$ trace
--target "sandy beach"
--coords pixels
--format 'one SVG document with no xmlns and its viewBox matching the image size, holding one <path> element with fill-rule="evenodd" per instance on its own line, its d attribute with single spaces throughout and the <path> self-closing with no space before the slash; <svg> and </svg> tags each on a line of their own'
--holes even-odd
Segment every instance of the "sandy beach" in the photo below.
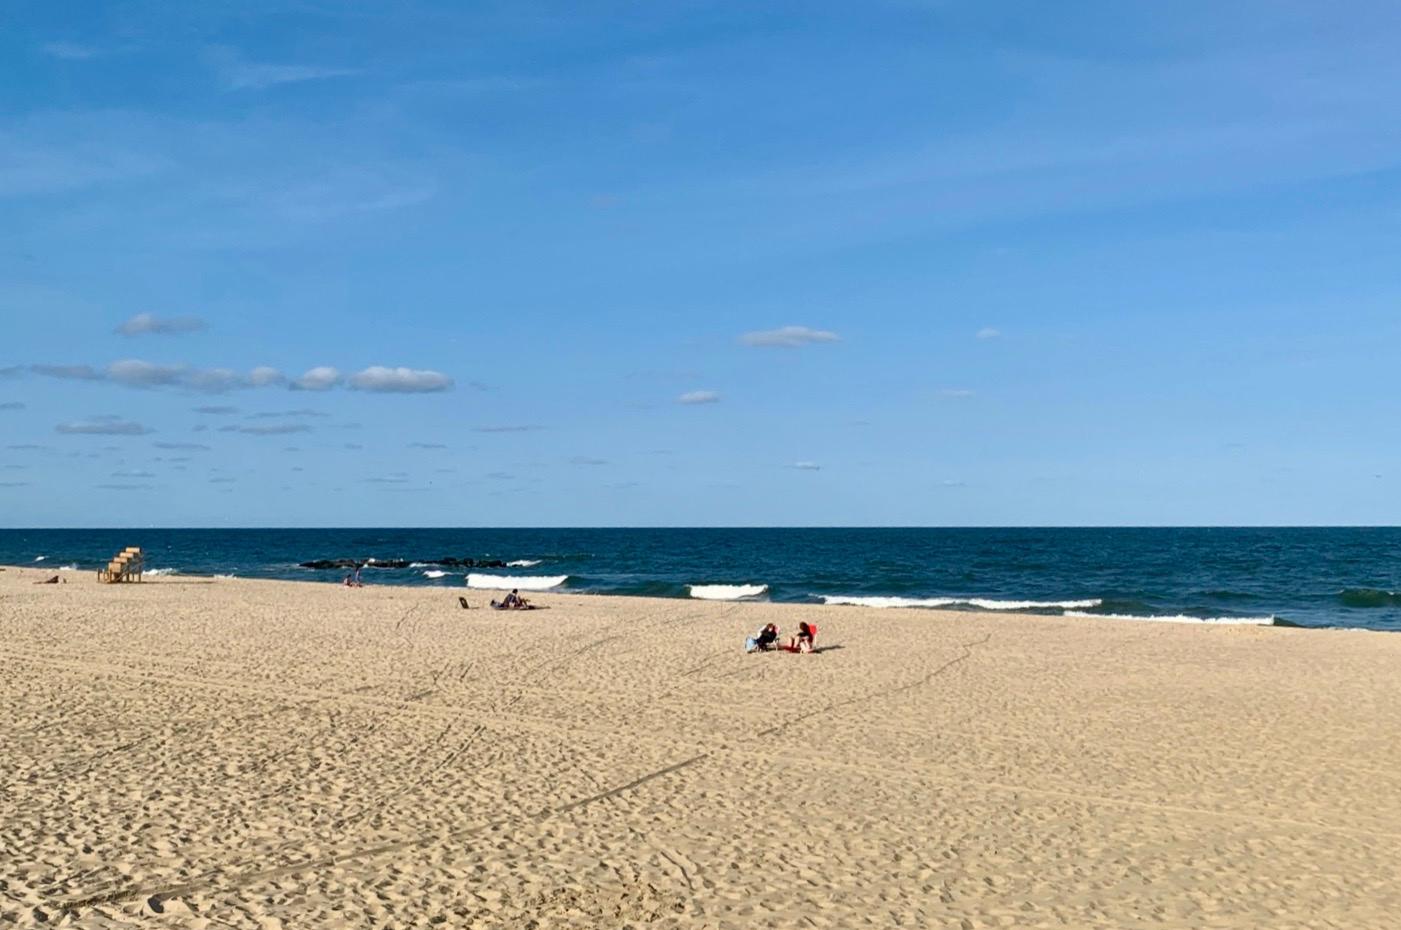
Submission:
<svg viewBox="0 0 1401 930">
<path fill-rule="evenodd" d="M 482 611 L 488 592 L 176 577 L 105 587 L 83 572 L 62 572 L 66 584 L 34 585 L 54 572 L 12 568 L 0 572 L 0 697 L 0 924 L 85 927 L 755 927 L 1386 928 L 1401 914 L 1401 637 L 1385 634 L 961 613 L 540 594 L 541 612 Z M 819 623 L 819 655 L 743 654 L 744 637 L 770 619 L 790 633 L 802 618 Z"/>
</svg>

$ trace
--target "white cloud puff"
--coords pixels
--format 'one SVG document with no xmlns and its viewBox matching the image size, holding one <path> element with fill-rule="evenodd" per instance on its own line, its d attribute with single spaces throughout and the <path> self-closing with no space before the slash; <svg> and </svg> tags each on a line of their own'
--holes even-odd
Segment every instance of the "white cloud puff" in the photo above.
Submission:
<svg viewBox="0 0 1401 930">
<path fill-rule="evenodd" d="M 982 340 L 995 339 L 1002 335 L 999 329 L 992 327 L 984 327 L 975 334 L 976 338 Z"/>
<path fill-rule="evenodd" d="M 297 390 L 318 391 L 328 390 L 341 382 L 342 376 L 336 368 L 328 366 L 318 366 L 308 370 L 299 378 L 292 382 L 292 387 Z"/>
<path fill-rule="evenodd" d="M 260 366 L 253 369 L 248 376 L 248 383 L 255 387 L 273 386 L 285 383 L 287 379 L 281 372 L 274 368 L 266 366 Z"/>
<path fill-rule="evenodd" d="M 356 390 L 386 393 L 428 393 L 449 390 L 454 384 L 453 379 L 439 372 L 428 370 L 418 370 L 402 367 L 371 366 L 351 376 L 348 380 L 349 387 Z"/>
<path fill-rule="evenodd" d="M 685 405 L 691 405 L 712 404 L 720 401 L 721 396 L 718 392 L 711 390 L 695 390 L 681 394 L 677 399 L 677 403 Z"/>
</svg>

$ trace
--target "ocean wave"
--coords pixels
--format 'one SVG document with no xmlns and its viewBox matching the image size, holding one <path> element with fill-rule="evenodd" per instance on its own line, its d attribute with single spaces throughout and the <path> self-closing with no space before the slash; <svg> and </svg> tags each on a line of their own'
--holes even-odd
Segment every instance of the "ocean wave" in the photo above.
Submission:
<svg viewBox="0 0 1401 930">
<path fill-rule="evenodd" d="M 951 598 L 912 598 L 889 596 L 841 596 L 821 595 L 823 603 L 827 605 L 840 605 L 879 608 L 933 608 L 946 607 L 961 602 Z"/>
<path fill-rule="evenodd" d="M 146 568 L 143 573 L 146 575 L 157 576 L 178 574 L 178 570 L 173 568 Z"/>
<path fill-rule="evenodd" d="M 980 598 L 963 598 L 945 597 L 925 598 L 832 596 L 822 595 L 823 604 L 873 607 L 878 608 L 937 608 L 959 606 L 975 607 L 983 610 L 1010 611 L 1041 609 L 1080 609 L 1098 607 L 1103 603 L 1100 599 L 1091 599 L 1060 601 L 1004 600 Z"/>
<path fill-rule="evenodd" d="M 1082 609 L 1098 607 L 1102 604 L 1102 600 L 1097 598 L 1077 600 L 1059 601 L 1002 600 L 974 598 L 959 602 L 982 609 L 993 610 L 1013 611 L 1035 609 Z"/>
<path fill-rule="evenodd" d="M 711 585 L 687 585 L 690 597 L 699 599 L 716 600 L 735 600 L 754 597 L 764 594 L 768 591 L 768 586 L 764 584 L 752 585 L 733 585 L 713 584 Z"/>
<path fill-rule="evenodd" d="M 32 561 L 36 562 L 42 562 L 48 557 L 44 555 L 39 555 Z"/>
<path fill-rule="evenodd" d="M 415 569 L 422 568 L 426 568 L 428 563 L 415 561 L 409 563 L 406 567 Z"/>
<path fill-rule="evenodd" d="M 567 575 L 555 576 L 509 576 L 472 573 L 467 575 L 467 586 L 473 588 L 498 589 L 506 590 L 513 589 L 536 591 L 550 589 L 564 584 L 568 577 Z"/>
<path fill-rule="evenodd" d="M 78 570 L 78 565 L 75 563 L 67 565 L 60 566 L 58 570 L 63 571 L 73 571 Z"/>
<path fill-rule="evenodd" d="M 1367 588 L 1356 588 L 1342 590 L 1338 595 L 1339 602 L 1344 606 L 1354 608 L 1377 608 L 1401 606 L 1401 592 Z"/>
<path fill-rule="evenodd" d="M 449 574 L 445 571 L 439 570 L 429 570 L 422 572 L 423 576 L 432 579 L 441 578 Z"/>
<path fill-rule="evenodd" d="M 1079 618 L 1101 618 L 1150 622 L 1194 623 L 1199 624 L 1230 625 L 1253 625 L 1266 626 L 1279 624 L 1277 618 L 1272 615 L 1264 617 L 1199 617 L 1187 615 L 1149 615 L 1097 614 L 1074 610 L 1066 610 L 1063 616 Z"/>
<path fill-rule="evenodd" d="M 527 568 L 536 566 L 541 564 L 541 560 L 521 559 L 519 560 L 513 560 L 506 563 L 508 567 L 518 567 Z"/>
</svg>

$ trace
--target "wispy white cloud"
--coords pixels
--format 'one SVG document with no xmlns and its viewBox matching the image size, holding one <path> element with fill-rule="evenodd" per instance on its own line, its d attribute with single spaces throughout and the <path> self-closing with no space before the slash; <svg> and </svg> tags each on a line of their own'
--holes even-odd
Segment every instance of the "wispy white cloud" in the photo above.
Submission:
<svg viewBox="0 0 1401 930">
<path fill-rule="evenodd" d="M 115 415 L 94 416 L 86 420 L 61 423 L 55 427 L 55 431 L 62 434 L 79 435 L 144 435 L 153 431 L 137 422 L 123 419 Z"/>
<path fill-rule="evenodd" d="M 975 337 L 981 340 L 995 339 L 1002 335 L 1001 331 L 994 327 L 983 327 L 976 332 Z"/>
<path fill-rule="evenodd" d="M 717 392 L 712 390 L 696 390 L 682 393 L 677 399 L 677 403 L 685 405 L 697 405 L 718 403 L 721 399 L 721 395 Z"/>
<path fill-rule="evenodd" d="M 445 444 L 437 443 L 415 442 L 408 443 L 408 448 L 423 450 L 431 450 L 436 451 L 447 450 L 449 447 Z"/>
<path fill-rule="evenodd" d="M 536 425 L 489 425 L 485 426 L 472 427 L 474 432 L 485 433 L 510 433 L 531 432 L 543 430 L 544 427 Z"/>
<path fill-rule="evenodd" d="M 795 348 L 812 344 L 838 342 L 840 337 L 835 333 L 830 331 L 813 329 L 805 326 L 786 326 L 775 329 L 746 332 L 740 338 L 740 342 L 747 346 L 760 347 Z"/>
<path fill-rule="evenodd" d="M 75 61 L 89 60 L 98 56 L 102 52 L 96 47 L 68 41 L 51 41 L 40 46 L 40 51 L 47 56 L 60 60 Z"/>
<path fill-rule="evenodd" d="M 610 464 L 608 460 L 586 456 L 574 456 L 569 461 L 570 465 L 583 466 L 602 466 Z"/>
<path fill-rule="evenodd" d="M 294 410 L 276 411 L 264 411 L 248 414 L 246 419 L 270 419 L 303 417 L 324 418 L 330 415 L 325 412 L 307 408 L 299 408 Z"/>
<path fill-rule="evenodd" d="M 202 318 L 191 315 L 161 318 L 149 313 L 140 313 L 125 321 L 116 328 L 115 332 L 128 337 L 146 334 L 159 334 L 168 335 L 185 334 L 202 331 L 207 328 L 207 324 Z"/>
<path fill-rule="evenodd" d="M 200 406 L 192 408 L 194 412 L 207 415 L 231 415 L 239 412 L 239 408 L 231 406 L 224 406 L 217 405 L 213 406 Z"/>
<path fill-rule="evenodd" d="M 26 409 L 26 404 L 22 402 L 4 402 L 0 404 L 0 411 L 14 411 Z"/>
<path fill-rule="evenodd" d="M 944 388 L 939 391 L 940 396 L 953 399 L 965 399 L 975 396 L 975 391 L 970 389 L 958 388 Z"/>
<path fill-rule="evenodd" d="M 385 393 L 428 393 L 448 390 L 453 387 L 453 379 L 439 372 L 430 370 L 418 370 L 402 367 L 371 366 L 351 376 L 348 380 L 349 387 L 356 390 Z"/>
<path fill-rule="evenodd" d="M 268 436 L 311 432 L 313 428 L 306 424 L 298 423 L 290 423 L 286 424 L 256 425 L 239 424 L 220 427 L 219 432 L 231 432 L 243 434 Z"/>
<path fill-rule="evenodd" d="M 358 69 L 310 64 L 257 62 L 246 59 L 238 50 L 228 47 L 217 47 L 210 50 L 209 59 L 226 89 L 233 91 L 262 90 L 282 85 L 352 76 L 360 73 Z"/>
<path fill-rule="evenodd" d="M 167 450 L 206 451 L 210 451 L 210 447 L 201 443 L 187 442 L 178 442 L 162 441 L 152 444 L 157 448 Z"/>
<path fill-rule="evenodd" d="M 797 470 L 810 471 L 817 471 L 821 470 L 821 465 L 815 462 L 809 461 L 798 461 L 793 463 L 790 467 Z"/>
<path fill-rule="evenodd" d="M 172 167 L 171 156 L 138 135 L 141 120 L 127 113 L 49 111 L 10 121 L 0 120 L 0 197 L 32 197 L 63 193 L 111 183 L 148 179 Z"/>
</svg>

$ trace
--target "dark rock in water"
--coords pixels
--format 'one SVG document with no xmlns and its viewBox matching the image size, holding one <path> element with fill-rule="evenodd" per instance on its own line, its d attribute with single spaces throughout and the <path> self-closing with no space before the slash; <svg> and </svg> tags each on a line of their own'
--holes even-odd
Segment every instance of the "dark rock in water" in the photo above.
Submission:
<svg viewBox="0 0 1401 930">
<path fill-rule="evenodd" d="M 348 559 L 324 559 L 300 563 L 300 567 L 319 570 L 340 569 L 354 569 L 360 565 L 359 561 Z"/>
<path fill-rule="evenodd" d="M 393 559 L 389 560 L 321 559 L 299 563 L 300 567 L 318 570 L 369 568 L 382 569 L 404 569 L 416 564 L 471 568 L 506 568 L 507 564 L 504 560 L 446 557 L 432 560 L 413 560 Z"/>
</svg>

